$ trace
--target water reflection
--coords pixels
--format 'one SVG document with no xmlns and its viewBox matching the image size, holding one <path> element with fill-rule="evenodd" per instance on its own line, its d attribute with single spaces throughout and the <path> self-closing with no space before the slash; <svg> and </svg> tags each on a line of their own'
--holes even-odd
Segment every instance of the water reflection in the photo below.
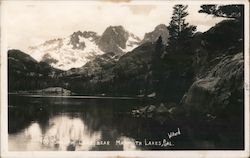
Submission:
<svg viewBox="0 0 250 158">
<path fill-rule="evenodd" d="M 38 124 L 39 123 L 32 123 L 28 128 L 19 133 L 11 135 L 8 136 L 9 140 L 8 142 L 9 150 L 16 151 L 27 151 L 25 150 L 37 151 L 43 149 L 41 150 L 50 150 L 45 148 L 42 149 L 41 142 L 40 140 L 41 136 L 42 135 L 41 130 Z"/>
<path fill-rule="evenodd" d="M 194 129 L 189 127 L 191 123 L 187 120 L 179 121 L 170 121 L 162 123 L 153 118 L 142 117 L 138 118 L 132 116 L 131 111 L 138 108 L 143 105 L 149 104 L 142 100 L 120 99 L 88 98 L 38 97 L 15 95 L 9 95 L 8 118 L 8 146 L 10 151 L 42 151 L 46 150 L 50 151 L 63 150 L 89 150 L 102 151 L 106 150 L 110 151 L 119 150 L 158 150 L 187 149 L 216 149 L 235 148 L 238 143 L 228 141 L 221 136 L 223 132 L 232 137 L 239 139 L 234 134 L 240 133 L 236 131 L 230 132 L 218 130 L 216 126 L 205 127 L 200 125 L 199 128 Z M 168 136 L 169 132 L 174 132 L 181 129 L 181 134 L 170 139 Z M 162 145 L 166 139 L 172 145 Z M 191 122 L 192 127 L 195 127 L 197 122 Z M 224 127 L 220 123 L 218 126 Z"/>
<path fill-rule="evenodd" d="M 177 128 L 159 124 L 153 120 L 149 120 L 144 118 L 134 118 L 129 113 L 133 109 L 143 104 L 139 100 L 99 99 L 58 98 L 44 98 L 24 96 L 14 95 L 10 95 L 9 98 L 8 121 L 9 143 L 9 150 L 14 151 L 22 151 L 67 150 L 94 150 L 98 151 L 109 150 L 142 150 L 163 149 L 167 149 L 168 147 L 136 145 L 135 140 L 144 141 L 145 138 L 152 140 L 160 140 L 166 136 L 168 131 Z M 123 143 L 116 143 L 120 140 Z"/>
<path fill-rule="evenodd" d="M 36 122 L 34 123 L 32 123 L 28 128 L 24 130 L 24 134 L 27 139 L 38 140 L 41 138 L 42 134 L 41 128 L 40 127 L 38 123 Z"/>
<path fill-rule="evenodd" d="M 101 133 L 99 132 L 90 132 L 86 126 L 80 118 L 71 118 L 68 116 L 63 115 L 59 116 L 56 116 L 50 119 L 49 122 L 48 126 L 44 134 L 42 134 L 42 132 L 41 128 L 37 122 L 32 123 L 32 124 L 21 133 L 15 136 L 16 137 L 14 138 L 19 140 L 23 138 L 27 140 L 24 142 L 19 142 L 21 143 L 28 148 L 30 148 L 29 144 L 33 145 L 36 144 L 36 145 L 35 149 L 41 150 L 51 148 L 49 149 L 60 150 L 89 150 L 95 145 L 97 141 L 101 139 Z M 10 142 L 10 145 L 14 143 Z M 37 144 L 40 144 L 40 149 L 39 149 L 39 145 Z M 15 141 L 16 140 L 10 139 L 11 140 Z"/>
<path fill-rule="evenodd" d="M 60 150 L 89 150 L 94 146 L 94 142 L 102 138 L 100 132 L 90 132 L 87 128 L 87 127 L 80 118 L 70 118 L 67 116 L 58 116 L 49 120 L 49 127 L 44 135 L 42 139 L 42 144 L 44 145 L 57 147 Z"/>
</svg>

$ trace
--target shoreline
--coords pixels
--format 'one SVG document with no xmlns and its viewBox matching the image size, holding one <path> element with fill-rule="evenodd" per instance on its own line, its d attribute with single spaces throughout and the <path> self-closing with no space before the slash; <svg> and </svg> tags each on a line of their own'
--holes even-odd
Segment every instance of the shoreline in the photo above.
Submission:
<svg viewBox="0 0 250 158">
<path fill-rule="evenodd" d="M 52 94 L 54 95 L 48 94 L 32 93 L 17 93 L 9 92 L 8 95 L 18 95 L 22 96 L 38 98 L 38 97 L 41 98 L 67 98 L 84 99 L 144 99 L 140 97 L 119 96 L 107 96 L 91 95 L 70 95 Z"/>
</svg>

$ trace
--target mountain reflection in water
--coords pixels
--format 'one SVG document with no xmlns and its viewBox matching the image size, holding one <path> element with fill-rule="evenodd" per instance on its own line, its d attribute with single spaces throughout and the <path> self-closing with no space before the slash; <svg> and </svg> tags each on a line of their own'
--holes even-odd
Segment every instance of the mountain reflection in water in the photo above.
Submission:
<svg viewBox="0 0 250 158">
<path fill-rule="evenodd" d="M 70 118 L 67 116 L 56 116 L 49 120 L 49 125 L 44 134 L 42 134 L 42 130 L 37 122 L 33 123 L 20 134 L 19 135 L 19 136 L 24 138 L 28 140 L 26 141 L 32 142 L 36 142 L 41 145 L 42 148 L 50 148 L 60 150 L 90 150 L 94 143 L 101 138 L 100 132 L 94 132 L 90 133 L 87 129 L 82 120 L 78 118 Z"/>
<path fill-rule="evenodd" d="M 131 121 L 121 117 L 117 118 L 117 113 L 125 113 L 133 108 L 130 103 L 134 103 L 128 100 L 96 99 L 54 98 L 44 98 L 13 95 L 9 95 L 9 150 L 14 151 L 42 151 L 46 150 L 51 151 L 60 150 L 64 151 L 69 150 L 78 150 L 82 151 L 89 150 L 139 150 L 134 143 L 134 139 L 125 135 L 118 131 L 117 126 L 126 127 L 123 123 Z M 122 141 L 122 144 L 116 145 L 116 140 Z"/>
<path fill-rule="evenodd" d="M 86 150 L 90 150 L 96 145 L 100 144 L 102 142 L 101 137 L 101 132 L 90 132 L 87 127 L 80 118 L 71 118 L 67 116 L 57 116 L 49 120 L 49 127 L 46 129 L 45 134 L 42 134 L 42 130 L 37 122 L 32 123 L 31 125 L 22 132 L 17 135 L 11 136 L 9 140 L 10 144 L 11 145 L 18 143 L 13 141 L 20 140 L 17 142 L 21 143 L 17 146 L 11 146 L 12 149 L 16 148 L 22 146 L 21 148 L 25 149 L 34 150 L 50 150 L 48 149 L 57 150 L 77 150 L 81 151 Z M 132 150 L 136 149 L 135 145 L 131 139 L 126 137 L 121 137 L 118 139 L 123 141 L 123 150 Z"/>
<path fill-rule="evenodd" d="M 212 149 L 216 148 L 215 143 L 218 137 L 213 136 L 207 137 L 210 135 L 204 130 L 205 135 L 197 138 L 193 133 L 192 129 L 185 125 L 185 120 L 182 122 L 169 121 L 165 122 L 160 122 L 153 118 L 145 117 L 135 117 L 130 114 L 133 109 L 138 109 L 148 104 L 154 104 L 147 101 L 138 99 L 110 98 L 96 98 L 54 97 L 46 97 L 14 95 L 10 94 L 8 99 L 8 146 L 10 151 L 64 151 L 68 150 L 72 151 L 77 150 L 99 151 L 130 150 L 151 150 L 194 149 Z M 168 138 L 168 134 L 172 132 L 180 133 L 174 137 Z M 160 119 L 166 117 L 165 115 L 155 115 Z"/>
</svg>

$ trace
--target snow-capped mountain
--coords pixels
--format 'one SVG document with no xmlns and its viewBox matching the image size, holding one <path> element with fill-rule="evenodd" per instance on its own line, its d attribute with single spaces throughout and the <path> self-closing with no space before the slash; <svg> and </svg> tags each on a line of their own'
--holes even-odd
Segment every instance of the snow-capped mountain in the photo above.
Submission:
<svg viewBox="0 0 250 158">
<path fill-rule="evenodd" d="M 131 33 L 127 31 L 121 26 L 108 27 L 104 32 L 98 41 L 99 48 L 104 51 L 107 51 L 107 53 L 101 55 L 97 55 L 94 59 L 89 61 L 84 65 L 82 67 L 69 70 L 65 74 L 66 76 L 77 75 L 95 76 L 95 81 L 98 77 L 101 80 L 105 80 L 113 76 L 111 72 L 117 63 L 123 63 L 130 63 L 125 66 L 131 65 L 135 65 L 139 63 L 138 61 L 142 61 L 147 64 L 149 58 L 151 57 L 150 52 L 154 52 L 154 44 L 160 36 L 162 36 L 164 45 L 166 44 L 169 36 L 167 26 L 163 24 L 159 24 L 161 25 L 156 26 L 153 31 L 145 34 L 144 39 L 139 43 L 140 39 Z M 138 54 L 132 57 L 131 58 L 131 54 Z M 124 60 L 125 57 L 129 60 Z M 146 48 L 149 50 L 142 50 Z M 129 52 L 125 54 L 123 52 Z"/>
<path fill-rule="evenodd" d="M 104 52 L 103 51 L 99 49 L 98 45 L 96 43 L 96 39 L 100 38 L 93 32 L 81 32 L 79 31 L 74 33 L 70 36 L 65 38 L 51 40 L 47 41 L 40 45 L 34 47 L 30 47 L 29 49 L 29 53 L 32 57 L 38 61 L 43 61 L 58 69 L 67 70 L 73 67 L 80 67 L 97 55 L 104 54 Z"/>
<path fill-rule="evenodd" d="M 47 41 L 37 46 L 29 47 L 28 54 L 38 61 L 43 61 L 49 64 L 53 67 L 63 70 L 68 70 L 72 68 L 78 68 L 83 66 L 89 61 L 93 60 L 96 56 L 104 54 L 108 52 L 113 52 L 116 54 L 122 54 L 127 52 L 138 46 L 141 40 L 133 34 L 127 31 L 121 26 L 109 26 L 100 37 L 96 32 L 88 31 L 83 31 L 85 32 L 78 31 L 69 36 L 64 38 L 60 38 Z"/>
</svg>

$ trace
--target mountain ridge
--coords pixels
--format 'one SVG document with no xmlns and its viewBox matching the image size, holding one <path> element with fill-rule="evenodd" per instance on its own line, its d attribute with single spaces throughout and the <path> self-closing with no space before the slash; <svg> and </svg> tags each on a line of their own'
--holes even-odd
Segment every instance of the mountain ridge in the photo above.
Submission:
<svg viewBox="0 0 250 158">
<path fill-rule="evenodd" d="M 35 59 L 38 61 L 43 61 L 51 65 L 52 67 L 63 70 L 68 70 L 72 68 L 77 68 L 81 67 L 89 61 L 94 59 L 96 56 L 111 52 L 118 54 L 123 54 L 129 51 L 138 46 L 141 41 L 139 37 L 128 31 L 123 28 L 123 26 L 109 26 L 103 33 L 102 35 L 98 35 L 96 32 L 90 31 L 78 31 L 64 38 L 59 38 L 46 41 L 40 45 L 34 46 L 29 47 L 27 53 L 31 55 Z"/>
<path fill-rule="evenodd" d="M 160 35 L 162 38 L 163 44 L 166 45 L 167 45 L 168 40 L 169 36 L 169 33 L 166 25 L 164 24 L 160 24 L 156 26 L 153 31 L 146 33 L 145 34 L 143 40 L 142 39 L 141 43 L 151 42 L 152 43 L 156 42 Z"/>
</svg>

